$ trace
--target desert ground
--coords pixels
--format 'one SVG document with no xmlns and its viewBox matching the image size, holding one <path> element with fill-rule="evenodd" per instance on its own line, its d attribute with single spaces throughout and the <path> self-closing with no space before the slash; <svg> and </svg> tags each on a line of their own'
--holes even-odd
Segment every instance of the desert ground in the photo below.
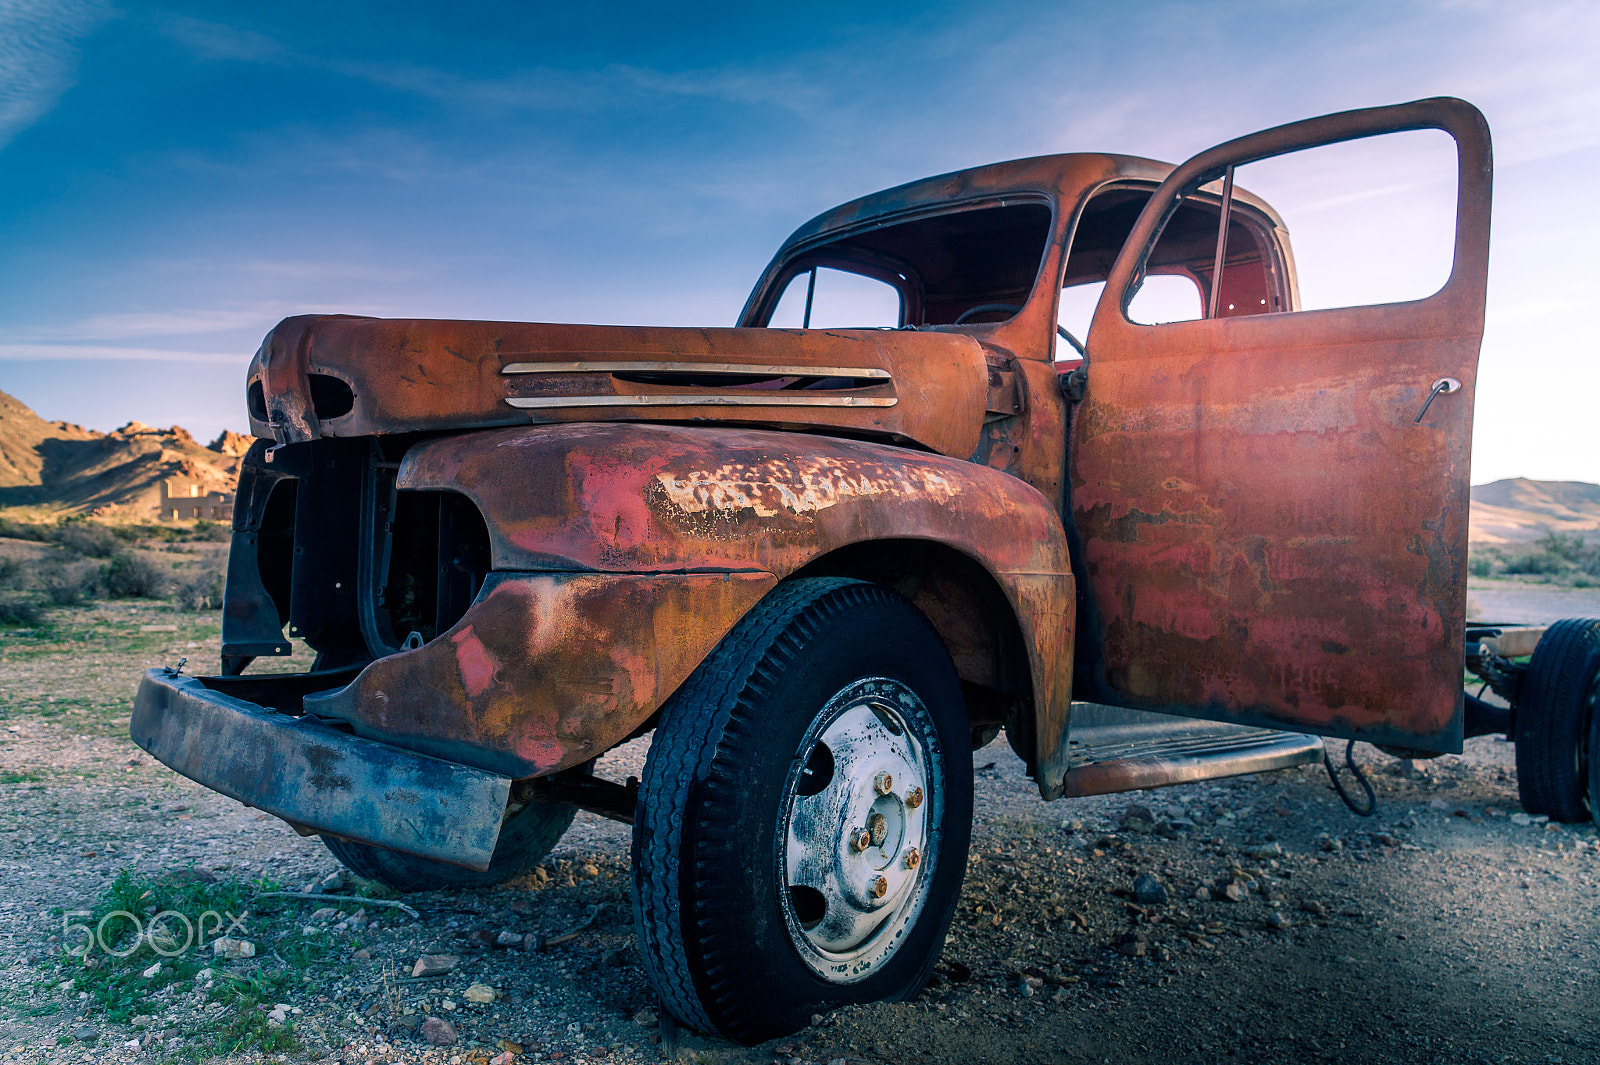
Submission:
<svg viewBox="0 0 1600 1065">
<path fill-rule="evenodd" d="M 1363 820 L 1340 803 L 1321 767 L 1096 799 L 1043 803 L 1002 739 L 977 753 L 977 827 L 961 904 L 931 985 L 913 1001 L 841 1010 L 788 1037 L 750 1049 L 663 1025 L 632 948 L 627 827 L 583 814 L 537 872 L 497 890 L 404 898 L 344 876 L 317 840 L 178 777 L 129 744 L 124 730 L 140 671 L 189 659 L 191 670 L 212 668 L 220 642 L 218 613 L 136 598 L 52 609 L 47 626 L 0 628 L 0 870 L 0 1063 L 208 1061 L 513 1063 L 530 1062 L 1146 1062 L 1174 1065 L 1225 1062 L 1600 1062 L 1600 839 L 1594 827 L 1549 825 L 1518 810 L 1512 746 L 1493 737 L 1470 741 L 1465 754 L 1409 764 L 1359 747 L 1378 794 L 1377 815 Z M 122 909 L 147 919 L 160 908 L 199 922 L 207 909 L 238 919 L 226 938 L 250 943 L 255 955 L 231 959 L 194 948 L 173 916 L 145 940 L 131 939 L 126 918 L 108 917 L 100 937 L 128 957 L 71 954 L 106 914 Z M 1473 582 L 1482 615 L 1527 622 L 1600 612 L 1600 593 Z M 643 764 L 642 740 L 609 755 L 599 771 L 621 779 Z M 448 955 L 437 975 L 412 976 L 422 955 Z M 333 899 L 270 896 L 307 889 Z"/>
</svg>

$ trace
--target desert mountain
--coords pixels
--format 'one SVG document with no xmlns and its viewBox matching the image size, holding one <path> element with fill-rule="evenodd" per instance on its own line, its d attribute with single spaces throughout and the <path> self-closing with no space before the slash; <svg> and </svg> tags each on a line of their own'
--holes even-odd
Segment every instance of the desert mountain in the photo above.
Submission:
<svg viewBox="0 0 1600 1065">
<path fill-rule="evenodd" d="M 29 506 L 71 514 L 90 514 L 107 518 L 146 519 L 156 518 L 163 482 L 181 485 L 183 494 L 233 491 L 243 450 L 249 440 L 226 431 L 209 448 L 199 444 L 181 427 L 158 429 L 135 421 L 107 434 L 64 422 L 48 422 L 12 396 L 0 391 L 0 507 Z"/>
<path fill-rule="evenodd" d="M 1476 543 L 1523 543 L 1535 541 L 1552 531 L 1593 540 L 1600 540 L 1600 485 L 1576 481 L 1540 481 L 1523 478 L 1509 478 L 1471 488 L 1470 540 Z"/>
</svg>

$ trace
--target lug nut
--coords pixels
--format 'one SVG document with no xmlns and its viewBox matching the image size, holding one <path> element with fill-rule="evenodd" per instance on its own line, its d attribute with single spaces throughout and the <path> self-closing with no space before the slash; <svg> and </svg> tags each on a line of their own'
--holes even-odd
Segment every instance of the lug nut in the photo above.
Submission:
<svg viewBox="0 0 1600 1065">
<path fill-rule="evenodd" d="M 869 886 L 869 893 L 873 899 L 877 899 L 881 898 L 886 894 L 888 886 L 887 878 L 879 876 L 870 881 Z"/>
<path fill-rule="evenodd" d="M 868 831 L 871 845 L 880 845 L 885 841 L 887 834 L 887 819 L 881 814 L 875 813 L 868 819 Z"/>
<path fill-rule="evenodd" d="M 881 795 L 887 795 L 891 792 L 893 785 L 893 780 L 892 775 L 888 772 L 881 772 L 876 775 L 874 782 L 874 788 L 877 793 Z"/>
<path fill-rule="evenodd" d="M 920 863 L 920 855 L 917 849 L 913 848 L 904 855 L 904 864 L 907 869 L 915 869 Z"/>
<path fill-rule="evenodd" d="M 854 850 L 859 852 L 866 850 L 871 844 L 872 840 L 871 831 L 863 829 L 852 834 L 851 845 Z"/>
<path fill-rule="evenodd" d="M 904 801 L 906 806 L 911 809 L 916 809 L 921 805 L 924 799 L 924 794 L 922 788 L 917 787 L 910 790 L 907 794 Z"/>
</svg>

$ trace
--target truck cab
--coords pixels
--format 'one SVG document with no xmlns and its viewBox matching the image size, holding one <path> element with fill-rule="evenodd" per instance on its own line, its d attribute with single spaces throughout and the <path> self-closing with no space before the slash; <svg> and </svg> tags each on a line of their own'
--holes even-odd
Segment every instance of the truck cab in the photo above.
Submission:
<svg viewBox="0 0 1600 1065">
<path fill-rule="evenodd" d="M 692 329 L 304 316 L 277 325 L 249 366 L 245 390 L 254 444 L 240 474 L 217 675 L 146 674 L 131 727 L 134 740 L 177 771 L 316 833 L 354 871 L 414 891 L 474 886 L 512 877 L 543 857 L 580 806 L 633 824 L 638 947 L 665 1008 L 690 1025 L 751 1042 L 796 1027 L 820 1007 L 912 994 L 933 967 L 966 865 L 973 751 L 1003 730 L 1047 800 L 1318 762 L 1329 735 L 1423 753 L 1461 750 L 1470 424 L 1485 291 L 1491 170 L 1487 126 L 1470 104 L 1437 99 L 1323 117 L 1241 137 L 1175 166 L 1125 155 L 1074 153 L 1000 163 L 911 183 L 841 205 L 798 228 L 763 271 L 734 327 Z M 1456 145 L 1456 215 L 1450 276 L 1431 296 L 1399 303 L 1302 311 L 1287 227 L 1270 205 L 1234 183 L 1236 167 L 1317 146 L 1410 129 L 1442 129 Z M 604 751 L 644 734 L 653 738 L 643 781 L 611 782 L 590 772 Z M 1161 281 L 1184 287 L 1194 309 L 1182 321 L 1141 321 L 1139 293 Z M 252 671 L 256 659 L 290 653 L 292 636 L 316 650 L 315 668 L 295 675 Z M 1099 292 L 1086 337 L 1061 325 L 1062 305 Z"/>
</svg>

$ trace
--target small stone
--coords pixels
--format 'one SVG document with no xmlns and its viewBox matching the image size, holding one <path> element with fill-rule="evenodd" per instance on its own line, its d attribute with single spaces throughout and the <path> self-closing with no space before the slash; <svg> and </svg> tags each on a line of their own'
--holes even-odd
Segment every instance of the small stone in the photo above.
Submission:
<svg viewBox="0 0 1600 1065">
<path fill-rule="evenodd" d="M 162 963 L 158 961 L 142 971 L 141 975 L 145 979 L 150 979 L 155 977 L 161 971 Z"/>
<path fill-rule="evenodd" d="M 591 878 L 598 877 L 600 870 L 595 864 L 587 863 L 581 867 L 581 872 L 584 877 Z"/>
<path fill-rule="evenodd" d="M 247 940 L 224 937 L 220 937 L 212 941 L 213 956 L 230 960 L 237 960 L 255 957 L 256 947 L 254 943 Z"/>
<path fill-rule="evenodd" d="M 1130 804 L 1124 811 L 1122 818 L 1124 822 L 1131 820 L 1142 820 L 1153 824 L 1156 819 L 1149 807 L 1141 804 Z"/>
<path fill-rule="evenodd" d="M 497 992 L 487 985 L 480 983 L 472 983 L 463 993 L 463 997 L 468 1001 L 480 1004 L 488 1004 L 494 1002 L 498 996 Z"/>
<path fill-rule="evenodd" d="M 1248 857 L 1260 860 L 1282 857 L 1284 853 L 1281 846 L 1275 841 L 1245 848 L 1243 853 Z"/>
<path fill-rule="evenodd" d="M 332 907 L 322 907 L 313 912 L 308 919 L 313 922 L 319 922 L 328 920 L 338 916 L 340 911 Z"/>
<path fill-rule="evenodd" d="M 424 955 L 419 957 L 412 967 L 411 974 L 413 978 L 434 976 L 447 974 L 455 970 L 459 964 L 460 960 L 459 956 L 448 954 Z"/>
<path fill-rule="evenodd" d="M 1447 803 L 1440 799 L 1436 798 L 1430 800 L 1429 807 L 1434 810 L 1441 811 L 1447 811 L 1449 807 Z"/>
<path fill-rule="evenodd" d="M 324 893 L 334 893 L 344 888 L 348 882 L 344 870 L 338 870 L 323 878 L 317 884 L 318 891 Z"/>
<path fill-rule="evenodd" d="M 1530 826 L 1533 822 L 1530 816 L 1524 812 L 1517 811 L 1510 814 L 1509 819 L 1511 823 L 1520 826 Z"/>
<path fill-rule="evenodd" d="M 1139 835 L 1150 835 L 1154 828 L 1154 822 L 1137 818 L 1128 818 L 1122 822 L 1121 829 Z"/>
<path fill-rule="evenodd" d="M 442 999 L 440 1004 L 442 1009 L 449 1011 L 455 1011 L 457 1008 L 457 1004 L 453 999 Z"/>
<path fill-rule="evenodd" d="M 361 948 L 351 953 L 352 960 L 367 961 L 371 959 L 371 951 L 367 948 Z"/>
<path fill-rule="evenodd" d="M 1302 911 L 1317 917 L 1327 917 L 1327 912 L 1326 907 L 1319 902 L 1313 899 L 1306 899 L 1301 902 L 1300 907 Z"/>
<path fill-rule="evenodd" d="M 1285 930 L 1293 926 L 1293 921 L 1280 910 L 1274 910 L 1267 915 L 1264 922 L 1268 928 L 1276 930 Z"/>
<path fill-rule="evenodd" d="M 499 947 L 506 948 L 518 947 L 522 944 L 523 935 L 506 931 L 500 931 L 495 939 L 495 945 Z"/>
<path fill-rule="evenodd" d="M 1070 819 L 1061 822 L 1061 827 L 1064 832 L 1072 834 L 1082 831 L 1084 826 L 1080 820 Z"/>
<path fill-rule="evenodd" d="M 1160 905 L 1168 902 L 1168 892 L 1164 884 L 1157 878 L 1149 873 L 1143 873 L 1136 878 L 1133 885 L 1134 898 L 1138 903 L 1146 905 Z"/>
<path fill-rule="evenodd" d="M 1122 936 L 1114 943 L 1113 947 L 1117 952 L 1130 957 L 1143 957 L 1149 949 L 1149 940 L 1143 933 L 1129 933 Z"/>
<path fill-rule="evenodd" d="M 457 1034 L 453 1025 L 444 1019 L 436 1017 L 429 1017 L 420 1024 L 419 1033 L 425 1041 L 434 1046 L 447 1046 L 454 1045 L 457 1040 Z"/>
<path fill-rule="evenodd" d="M 490 1059 L 490 1065 L 512 1065 L 515 1059 L 516 1055 L 508 1051 L 497 1055 Z"/>
<path fill-rule="evenodd" d="M 269 1024 L 273 1026 L 282 1026 L 287 1019 L 289 1009 L 286 1005 L 278 1004 L 273 1009 L 268 1012 L 267 1019 Z"/>
<path fill-rule="evenodd" d="M 406 1014 L 396 1019 L 395 1024 L 408 1032 L 414 1033 L 423 1021 L 423 1017 L 413 1014 Z"/>
<path fill-rule="evenodd" d="M 1206 887 L 1202 886 L 1197 888 L 1194 894 L 1194 898 L 1198 901 L 1210 901 L 1213 897 L 1211 892 Z"/>
<path fill-rule="evenodd" d="M 524 1053 L 524 1045 L 507 1039 L 501 1038 L 495 1044 L 498 1050 L 514 1055 L 519 1055 Z"/>
<path fill-rule="evenodd" d="M 640 1010 L 634 1014 L 632 1019 L 635 1024 L 644 1027 L 655 1027 L 659 1022 L 659 1018 L 657 1013 L 653 1010 L 646 1008 Z"/>
<path fill-rule="evenodd" d="M 1238 881 L 1230 881 L 1222 890 L 1222 897 L 1231 902 L 1242 902 L 1248 897 L 1248 889 L 1244 884 Z"/>
</svg>

